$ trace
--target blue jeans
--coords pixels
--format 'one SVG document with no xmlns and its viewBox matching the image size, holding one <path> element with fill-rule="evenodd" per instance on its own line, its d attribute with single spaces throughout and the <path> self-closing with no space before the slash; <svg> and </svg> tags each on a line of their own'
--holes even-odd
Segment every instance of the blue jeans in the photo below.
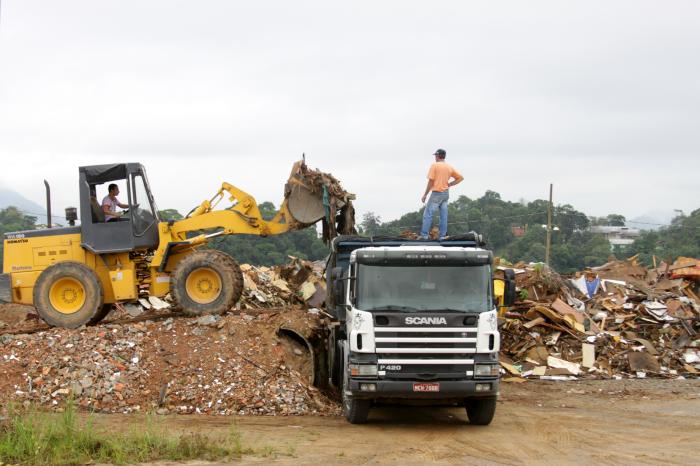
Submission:
<svg viewBox="0 0 700 466">
<path fill-rule="evenodd" d="M 433 216 L 438 209 L 440 210 L 439 221 L 439 239 L 445 238 L 447 231 L 448 209 L 449 191 L 443 192 L 432 192 L 425 207 L 421 232 L 420 236 L 423 238 L 427 238 L 432 225 Z"/>
</svg>

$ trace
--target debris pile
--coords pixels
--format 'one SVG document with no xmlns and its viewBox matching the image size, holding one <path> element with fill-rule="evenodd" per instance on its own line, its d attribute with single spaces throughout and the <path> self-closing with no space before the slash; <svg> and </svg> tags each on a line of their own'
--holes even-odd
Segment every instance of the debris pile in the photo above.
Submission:
<svg viewBox="0 0 700 466">
<path fill-rule="evenodd" d="M 3 400 L 61 408 L 69 397 L 83 408 L 104 412 L 121 412 L 154 411 L 160 413 L 252 414 L 263 415 L 336 414 L 338 407 L 312 386 L 313 360 L 307 347 L 288 337 L 278 329 L 298 328 L 307 334 L 322 329 L 324 325 L 318 314 L 299 309 L 287 309 L 282 312 L 245 313 L 192 318 L 160 316 L 156 319 L 117 324 L 108 324 L 74 330 L 54 328 L 36 333 L 16 335 L 6 334 L 0 336 L 0 396 Z"/>
<path fill-rule="evenodd" d="M 170 306 L 169 299 L 147 298 L 135 303 L 117 305 L 100 325 L 73 330 L 47 327 L 29 306 L 3 305 L 0 314 L 0 398 L 26 404 L 34 403 L 59 409 L 70 396 L 83 408 L 105 412 L 155 411 L 162 413 L 259 414 L 269 415 L 332 414 L 339 408 L 313 386 L 314 364 L 309 345 L 292 336 L 296 333 L 310 342 L 316 334 L 321 342 L 327 326 L 321 308 L 326 298 L 326 284 L 323 278 L 324 263 L 290 257 L 290 264 L 273 267 L 258 267 L 242 264 L 246 291 L 235 309 L 225 316 L 207 315 L 192 319 L 178 314 Z"/>
<path fill-rule="evenodd" d="M 648 269 L 639 264 L 636 256 L 624 261 L 615 260 L 599 267 L 580 272 L 569 278 L 564 278 L 542 264 L 525 265 L 519 264 L 511 268 L 515 271 L 519 300 L 504 316 L 502 328 L 502 366 L 512 379 L 529 378 L 564 380 L 579 378 L 629 378 L 662 377 L 672 378 L 696 376 L 700 371 L 700 301 L 696 291 L 700 277 L 700 260 L 682 258 L 673 265 L 664 264 L 654 269 Z"/>
<path fill-rule="evenodd" d="M 302 227 L 311 225 L 322 220 L 323 232 L 323 239 L 327 243 L 340 234 L 348 235 L 357 233 L 355 229 L 355 212 L 352 202 L 355 198 L 354 194 L 349 193 L 343 189 L 340 182 L 331 174 L 308 168 L 304 160 L 295 163 L 285 187 L 285 198 L 288 203 L 288 207 L 295 221 L 300 223 Z"/>
<path fill-rule="evenodd" d="M 291 262 L 285 265 L 273 267 L 257 267 L 246 264 L 241 265 L 244 278 L 244 292 L 242 298 L 237 307 L 241 309 L 252 309 L 281 307 L 305 304 L 313 308 L 318 308 L 324 305 L 327 294 L 326 289 L 326 283 L 323 278 L 325 262 L 311 262 L 290 256 Z"/>
<path fill-rule="evenodd" d="M 289 256 L 290 262 L 284 265 L 271 267 L 240 264 L 244 281 L 244 288 L 242 296 L 236 306 L 236 310 L 279 309 L 294 306 L 306 306 L 312 308 L 320 308 L 324 305 L 327 294 L 326 289 L 326 283 L 323 277 L 325 262 L 321 261 L 313 262 Z M 135 303 L 117 304 L 109 316 L 111 320 L 122 318 L 140 316 L 149 310 L 151 314 L 170 309 L 172 302 L 169 294 L 164 300 L 155 297 L 143 298 Z"/>
</svg>

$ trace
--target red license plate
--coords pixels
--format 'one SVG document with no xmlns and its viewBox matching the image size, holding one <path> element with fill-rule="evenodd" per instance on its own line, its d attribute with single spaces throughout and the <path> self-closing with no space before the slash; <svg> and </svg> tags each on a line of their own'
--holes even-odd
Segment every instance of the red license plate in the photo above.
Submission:
<svg viewBox="0 0 700 466">
<path fill-rule="evenodd" d="M 413 386 L 413 391 L 416 392 L 438 392 L 440 391 L 439 387 L 440 383 L 414 383 Z"/>
</svg>

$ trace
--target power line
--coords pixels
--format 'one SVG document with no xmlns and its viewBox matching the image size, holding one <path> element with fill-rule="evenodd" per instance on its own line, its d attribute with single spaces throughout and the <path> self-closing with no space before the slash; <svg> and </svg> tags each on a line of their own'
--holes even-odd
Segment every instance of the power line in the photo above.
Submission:
<svg viewBox="0 0 700 466">
<path fill-rule="evenodd" d="M 27 215 L 40 217 L 41 216 L 47 216 L 47 212 L 40 213 L 25 211 L 17 208 L 16 210 L 20 213 Z M 53 213 L 50 216 L 64 219 L 68 219 L 65 216 L 57 215 Z M 14 207 L 12 206 L 7 206 L 10 207 Z"/>
</svg>

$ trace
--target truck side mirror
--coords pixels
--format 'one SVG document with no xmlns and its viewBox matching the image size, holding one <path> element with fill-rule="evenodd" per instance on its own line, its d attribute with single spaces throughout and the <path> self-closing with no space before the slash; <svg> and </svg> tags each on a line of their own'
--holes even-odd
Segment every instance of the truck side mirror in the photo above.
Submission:
<svg viewBox="0 0 700 466">
<path fill-rule="evenodd" d="M 515 274 L 513 270 L 508 269 L 504 271 L 505 284 L 504 297 L 504 306 L 510 306 L 514 305 L 516 297 L 516 285 Z"/>
</svg>

